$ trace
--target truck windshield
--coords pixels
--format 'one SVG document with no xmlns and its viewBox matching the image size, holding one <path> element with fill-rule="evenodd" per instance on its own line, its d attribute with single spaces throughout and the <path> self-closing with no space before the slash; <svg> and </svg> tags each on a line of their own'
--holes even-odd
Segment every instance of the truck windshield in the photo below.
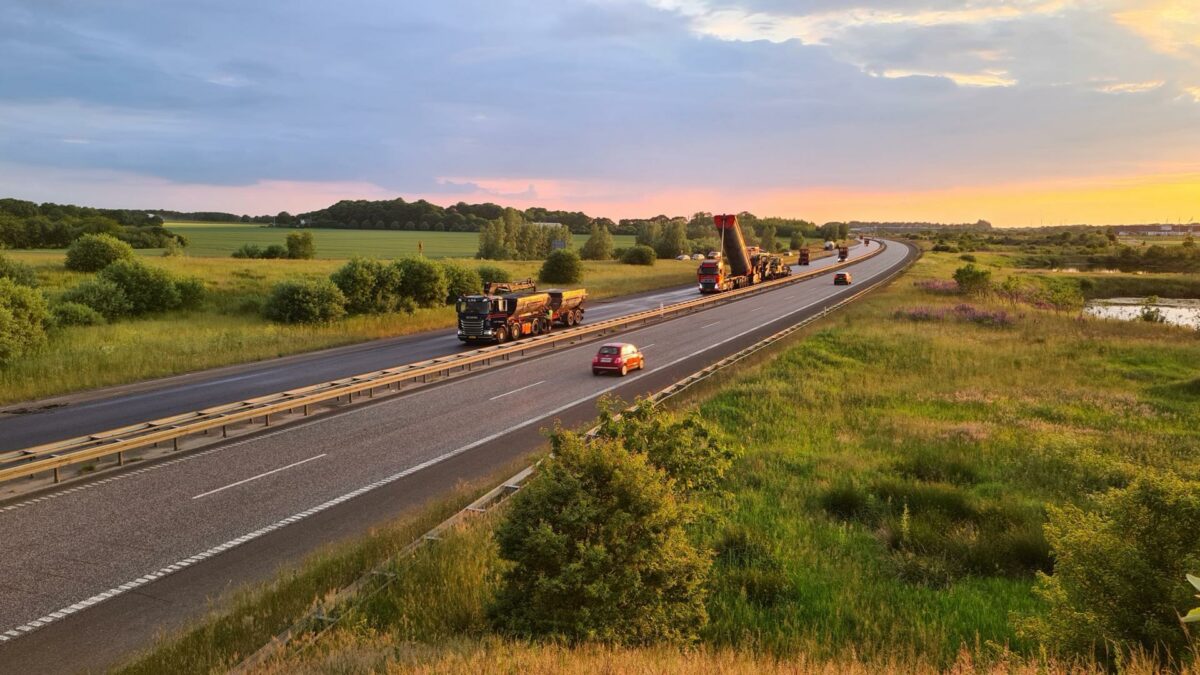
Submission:
<svg viewBox="0 0 1200 675">
<path fill-rule="evenodd" d="M 470 313 L 485 314 L 489 313 L 491 307 L 491 303 L 490 299 L 483 297 L 467 297 L 459 300 L 457 304 L 457 311 L 460 313 Z"/>
<path fill-rule="evenodd" d="M 713 262 L 713 263 L 706 262 L 701 264 L 700 269 L 701 272 L 707 274 L 714 274 L 718 273 L 719 267 L 717 263 Z"/>
</svg>

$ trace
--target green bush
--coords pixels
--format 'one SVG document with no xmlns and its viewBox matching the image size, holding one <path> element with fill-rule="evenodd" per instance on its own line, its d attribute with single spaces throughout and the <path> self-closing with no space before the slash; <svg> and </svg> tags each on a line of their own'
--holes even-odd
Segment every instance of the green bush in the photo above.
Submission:
<svg viewBox="0 0 1200 675">
<path fill-rule="evenodd" d="M 67 249 L 65 267 L 70 270 L 85 272 L 95 272 L 103 269 L 116 261 L 134 259 L 134 250 L 130 245 L 108 234 L 88 234 L 78 238 Z"/>
<path fill-rule="evenodd" d="M 286 238 L 286 257 L 290 259 L 311 259 L 315 257 L 315 244 L 313 236 L 311 232 L 298 232 L 294 233 L 289 233 Z"/>
<path fill-rule="evenodd" d="M 614 240 L 607 227 L 593 222 L 589 238 L 580 249 L 580 257 L 585 260 L 605 261 L 613 258 Z"/>
<path fill-rule="evenodd" d="M 399 267 L 376 260 L 355 257 L 332 274 L 330 278 L 346 297 L 346 310 L 352 314 L 385 313 L 395 311 L 400 307 L 402 294 L 402 272 Z M 407 309 L 412 310 L 412 303 L 407 303 Z"/>
<path fill-rule="evenodd" d="M 715 435 L 704 421 L 694 412 L 676 418 L 668 415 L 647 400 L 640 401 L 630 409 L 622 411 L 620 402 L 615 399 L 601 400 L 600 409 L 601 413 L 598 435 L 603 438 L 618 440 L 626 447 L 646 454 L 651 464 L 667 473 L 685 496 L 698 491 L 715 490 L 736 456 L 736 452 L 718 442 Z"/>
<path fill-rule="evenodd" d="M 476 270 L 452 263 L 442 262 L 442 270 L 447 282 L 446 304 L 454 304 L 459 296 L 478 294 L 482 292 L 482 279 Z"/>
<path fill-rule="evenodd" d="M 45 330 L 50 318 L 43 295 L 36 290 L 20 285 L 7 278 L 0 278 L 0 367 L 10 364 L 20 357 L 40 347 L 45 341 Z"/>
<path fill-rule="evenodd" d="M 973 264 L 970 263 L 956 270 L 953 277 L 958 284 L 961 292 L 970 295 L 979 295 L 987 293 L 990 289 L 991 283 L 991 272 L 977 267 Z"/>
<path fill-rule="evenodd" d="M 16 284 L 32 288 L 36 288 L 38 284 L 37 276 L 34 267 L 0 254 L 0 279 L 10 279 Z"/>
<path fill-rule="evenodd" d="M 1125 649 L 1144 648 L 1179 660 L 1195 649 L 1180 626 L 1179 617 L 1189 607 L 1191 591 L 1184 581 L 1187 571 L 1200 569 L 1200 542 L 1195 525 L 1200 522 L 1200 483 L 1172 477 L 1144 475 L 1127 488 L 1110 491 L 1098 498 L 1094 511 L 1072 506 L 1051 509 L 1046 534 L 1054 555 L 1053 575 L 1039 575 L 1037 592 L 1049 606 L 1044 616 L 1025 622 L 1023 631 L 1065 653 L 1093 655 L 1101 659 L 1113 659 L 1113 646 Z"/>
<path fill-rule="evenodd" d="M 340 289 L 331 281 L 327 279 L 317 280 L 290 280 L 281 282 L 275 285 L 263 309 L 266 318 L 283 323 L 324 323 L 336 320 L 344 316 L 346 299 Z"/>
<path fill-rule="evenodd" d="M 285 246 L 278 244 L 272 244 L 263 249 L 261 257 L 265 259 L 284 259 L 288 257 L 288 251 Z"/>
<path fill-rule="evenodd" d="M 512 282 L 512 275 L 505 269 L 500 267 L 489 265 L 480 265 L 476 269 L 483 283 L 494 282 Z"/>
<path fill-rule="evenodd" d="M 977 262 L 977 257 L 972 254 L 963 254 L 958 257 L 962 260 L 966 262 L 973 263 Z"/>
<path fill-rule="evenodd" d="M 560 249 L 551 252 L 545 260 L 539 272 L 539 280 L 547 283 L 566 284 L 580 283 L 583 276 L 583 266 L 579 256 L 575 251 Z"/>
<path fill-rule="evenodd" d="M 447 280 L 441 266 L 437 263 L 425 258 L 409 257 L 397 260 L 393 263 L 399 271 L 402 279 L 402 296 L 408 298 L 418 307 L 436 307 L 444 304 L 448 289 Z"/>
<path fill-rule="evenodd" d="M 54 325 L 61 327 L 98 325 L 106 322 L 104 316 L 90 307 L 76 302 L 61 302 L 52 307 L 51 312 Z"/>
<path fill-rule="evenodd" d="M 231 253 L 231 257 L 241 259 L 258 259 L 263 257 L 263 252 L 262 248 L 254 244 L 244 244 Z"/>
<path fill-rule="evenodd" d="M 204 281 L 196 277 L 188 277 L 175 280 L 175 285 L 180 297 L 180 302 L 179 307 L 185 309 L 193 309 L 199 307 L 205 297 L 206 289 Z"/>
<path fill-rule="evenodd" d="M 511 500 L 508 514 L 495 533 L 501 556 L 513 564 L 506 570 L 490 616 L 499 631 L 523 638 L 545 638 L 575 643 L 586 641 L 624 645 L 683 644 L 694 642 L 707 620 L 703 591 L 709 563 L 687 540 L 688 510 L 679 503 L 670 478 L 650 464 L 645 454 L 630 451 L 618 440 L 602 438 L 588 444 L 573 433 L 558 431 L 551 436 L 553 455 L 542 463 L 537 474 Z"/>
<path fill-rule="evenodd" d="M 640 265 L 654 265 L 657 258 L 657 254 L 653 248 L 643 245 L 638 245 L 627 249 L 623 253 L 621 257 L 621 262 L 625 264 Z"/>
<path fill-rule="evenodd" d="M 96 311 L 108 320 L 112 321 L 128 315 L 132 312 L 132 304 L 120 286 L 110 280 L 102 278 L 93 278 L 82 282 L 62 295 L 62 301 L 84 305 Z"/>
<path fill-rule="evenodd" d="M 111 281 L 122 290 L 130 305 L 130 313 L 135 315 L 172 310 L 181 307 L 182 297 L 175 280 L 169 272 L 160 268 L 152 267 L 135 260 L 121 260 L 113 263 L 100 272 L 99 278 Z"/>
</svg>

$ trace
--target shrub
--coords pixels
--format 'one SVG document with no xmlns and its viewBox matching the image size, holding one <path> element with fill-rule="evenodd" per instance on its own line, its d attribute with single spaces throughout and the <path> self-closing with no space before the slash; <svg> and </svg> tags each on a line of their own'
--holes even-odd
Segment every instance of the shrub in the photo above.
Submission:
<svg viewBox="0 0 1200 675">
<path fill-rule="evenodd" d="M 1142 648 L 1179 659 L 1189 652 L 1188 640 L 1177 618 L 1189 606 L 1190 592 L 1184 580 L 1186 572 L 1200 568 L 1200 537 L 1196 537 L 1195 523 L 1200 522 L 1200 482 L 1182 480 L 1174 477 L 1144 475 L 1125 489 L 1111 490 L 1097 499 L 1095 510 L 1088 511 L 1075 506 L 1050 509 L 1050 518 L 1045 528 L 1055 561 L 1053 575 L 1039 575 L 1036 591 L 1049 605 L 1045 616 L 1026 621 L 1023 631 L 1065 652 L 1111 658 L 1110 647 Z"/>
<path fill-rule="evenodd" d="M 444 303 L 447 293 L 447 280 L 440 265 L 425 258 L 408 257 L 397 260 L 393 264 L 398 269 L 402 282 L 402 296 L 409 298 L 417 307 L 437 307 Z"/>
<path fill-rule="evenodd" d="M 973 263 L 977 262 L 977 257 L 972 254 L 964 254 L 959 256 L 960 260 L 962 260 L 966 262 Z"/>
<path fill-rule="evenodd" d="M 203 280 L 195 277 L 188 277 L 175 280 L 175 285 L 180 297 L 179 308 L 192 309 L 199 307 L 205 296 L 205 285 Z"/>
<path fill-rule="evenodd" d="M 36 288 L 38 284 L 37 276 L 32 266 L 26 264 L 8 257 L 0 254 L 0 279 L 10 279 L 16 284 L 32 288 Z"/>
<path fill-rule="evenodd" d="M 172 275 L 165 270 L 149 266 L 135 260 L 120 260 L 106 267 L 98 276 L 114 283 L 122 290 L 130 305 L 130 313 L 134 315 L 165 311 L 178 308 L 182 305 L 182 296 Z"/>
<path fill-rule="evenodd" d="M 392 312 L 396 309 L 401 293 L 402 273 L 398 267 L 375 260 L 355 257 L 331 275 L 332 282 L 339 288 L 346 298 L 346 310 L 353 314 Z"/>
<path fill-rule="evenodd" d="M 108 234 L 88 234 L 80 237 L 71 244 L 67 251 L 65 265 L 67 269 L 84 272 L 95 272 L 103 269 L 116 261 L 132 259 L 134 255 L 133 248 L 128 244 Z"/>
<path fill-rule="evenodd" d="M 969 263 L 957 269 L 954 274 L 954 279 L 957 283 L 962 293 L 970 295 L 979 295 L 987 293 L 991 284 L 991 275 L 990 271 L 979 268 L 973 264 Z"/>
<path fill-rule="evenodd" d="M 264 257 L 262 248 L 254 244 L 243 244 L 230 255 L 234 258 L 245 259 L 256 259 Z"/>
<path fill-rule="evenodd" d="M 643 245 L 637 245 L 625 250 L 621 258 L 621 262 L 625 264 L 638 265 L 654 265 L 657 258 L 657 255 L 653 248 Z"/>
<path fill-rule="evenodd" d="M 959 293 L 960 289 L 957 282 L 952 280 L 929 279 L 919 281 L 914 283 L 915 287 L 926 292 L 936 294 L 955 294 Z"/>
<path fill-rule="evenodd" d="M 704 421 L 694 412 L 677 419 L 670 417 L 648 400 L 641 400 L 629 410 L 622 411 L 620 402 L 616 399 L 601 400 L 601 413 L 598 434 L 601 438 L 618 439 L 626 447 L 646 454 L 651 464 L 667 473 L 685 496 L 695 491 L 713 490 L 717 487 L 736 456 L 736 452 L 718 442 L 714 434 Z"/>
<path fill-rule="evenodd" d="M 481 293 L 483 282 L 479 274 L 476 270 L 452 263 L 442 262 L 442 270 L 447 282 L 446 304 L 453 304 L 461 296 Z"/>
<path fill-rule="evenodd" d="M 476 269 L 483 283 L 492 282 L 512 282 L 512 275 L 505 269 L 500 267 L 489 265 L 480 265 Z"/>
<path fill-rule="evenodd" d="M 288 257 L 288 252 L 285 246 L 277 244 L 272 244 L 263 249 L 262 252 L 261 257 L 265 259 L 283 259 Z"/>
<path fill-rule="evenodd" d="M 0 366 L 8 365 L 20 357 L 40 347 L 45 342 L 45 329 L 50 317 L 43 296 L 36 290 L 20 285 L 8 278 L 0 278 Z"/>
<path fill-rule="evenodd" d="M 342 292 L 333 282 L 326 279 L 317 280 L 290 280 L 281 282 L 275 285 L 263 309 L 266 318 L 283 323 L 320 323 L 331 322 L 344 316 L 346 299 Z"/>
<path fill-rule="evenodd" d="M 583 275 L 583 267 L 579 255 L 573 251 L 561 249 L 553 251 L 548 255 L 539 272 L 539 280 L 547 283 L 570 284 L 581 282 Z"/>
<path fill-rule="evenodd" d="M 313 236 L 311 232 L 299 232 L 295 233 L 289 233 L 286 238 L 286 257 L 290 259 L 311 259 L 315 257 L 315 244 Z"/>
<path fill-rule="evenodd" d="M 576 642 L 588 641 L 624 645 L 694 642 L 707 619 L 704 603 L 704 587 L 708 563 L 686 538 L 687 512 L 678 502 L 670 479 L 641 453 L 631 452 L 617 439 L 599 439 L 589 444 L 573 433 L 557 431 L 551 436 L 553 455 L 542 463 L 537 474 L 511 500 L 509 514 L 495 532 L 501 556 L 513 563 L 505 573 L 490 615 L 497 628 L 510 635 Z"/>
<path fill-rule="evenodd" d="M 163 257 L 182 257 L 184 254 L 184 247 L 177 239 L 169 239 L 165 244 L 163 253 Z"/>
<path fill-rule="evenodd" d="M 62 301 L 80 304 L 95 310 L 105 318 L 110 321 L 129 315 L 132 311 L 132 305 L 122 288 L 112 281 L 102 278 L 87 279 L 62 295 Z"/>
<path fill-rule="evenodd" d="M 61 327 L 78 326 L 87 326 L 103 324 L 105 320 L 104 316 L 90 307 L 76 302 L 61 302 L 52 307 L 51 313 L 54 325 Z"/>
<path fill-rule="evenodd" d="M 580 257 L 585 260 L 595 260 L 599 261 L 610 260 L 613 256 L 614 240 L 607 227 L 597 223 L 592 223 L 590 235 L 580 251 Z"/>
</svg>

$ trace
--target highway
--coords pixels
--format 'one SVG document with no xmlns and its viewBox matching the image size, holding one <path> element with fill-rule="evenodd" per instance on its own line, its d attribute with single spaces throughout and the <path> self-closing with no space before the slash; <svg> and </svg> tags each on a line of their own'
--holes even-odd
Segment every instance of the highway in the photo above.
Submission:
<svg viewBox="0 0 1200 675">
<path fill-rule="evenodd" d="M 0 541 L 5 542 L 0 574 L 0 672 L 51 672 L 101 668 L 145 645 L 152 635 L 179 627 L 204 612 L 210 602 L 238 584 L 270 578 L 276 570 L 329 542 L 357 535 L 444 492 L 459 481 L 483 476 L 538 447 L 542 439 L 537 431 L 557 418 L 570 425 L 592 418 L 596 397 L 612 391 L 628 400 L 661 387 L 802 318 L 879 279 L 916 254 L 909 246 L 893 242 L 880 256 L 853 265 L 854 287 L 834 287 L 829 274 L 627 333 L 619 339 L 639 344 L 647 356 L 647 369 L 624 378 L 592 376 L 589 366 L 596 343 L 568 348 L 255 435 L 32 500 L 0 506 Z M 609 310 L 623 312 L 658 304 L 661 295 L 652 295 Z M 214 384 L 204 387 L 226 393 L 219 400 L 244 397 L 239 379 L 227 388 Z M 341 373 L 359 372 L 415 358 L 402 349 L 404 356 Z M 446 339 L 425 336 L 407 343 L 413 350 L 429 339 L 446 351 Z M 172 412 L 139 409 L 134 421 Z M 293 382 L 257 390 L 260 394 L 297 385 Z M 219 401 L 211 400 L 184 406 L 189 409 Z M 314 375 L 303 362 L 292 367 Z"/>
<path fill-rule="evenodd" d="M 0 408 L 0 452 L 14 450 L 210 407 L 437 357 L 467 349 L 455 336 L 452 327 L 441 330 L 216 369 L 135 384 L 102 389 Z M 585 318 L 587 324 L 697 297 L 696 285 L 590 303 Z M 808 269 L 819 269 L 835 263 L 835 257 L 816 259 Z M 665 260 L 659 264 L 683 264 Z"/>
</svg>

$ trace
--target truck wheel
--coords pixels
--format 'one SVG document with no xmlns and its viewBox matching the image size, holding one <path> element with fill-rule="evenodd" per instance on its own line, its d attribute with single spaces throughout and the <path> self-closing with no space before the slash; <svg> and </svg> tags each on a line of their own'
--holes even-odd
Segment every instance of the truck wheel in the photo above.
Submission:
<svg viewBox="0 0 1200 675">
<path fill-rule="evenodd" d="M 503 327 L 498 327 L 495 332 L 495 339 L 498 344 L 502 344 L 507 341 L 508 337 L 507 330 Z"/>
</svg>

